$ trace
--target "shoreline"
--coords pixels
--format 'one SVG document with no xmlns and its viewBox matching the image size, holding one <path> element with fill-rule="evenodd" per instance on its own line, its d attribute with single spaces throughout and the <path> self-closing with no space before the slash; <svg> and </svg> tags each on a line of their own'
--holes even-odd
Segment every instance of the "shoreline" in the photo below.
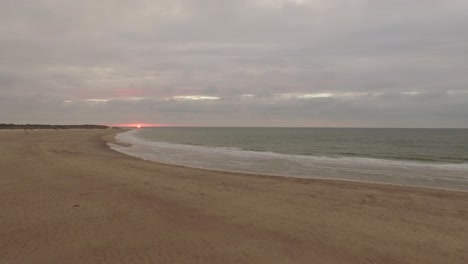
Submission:
<svg viewBox="0 0 468 264">
<path fill-rule="evenodd" d="M 465 263 L 468 259 L 465 249 L 468 244 L 468 193 L 462 192 L 414 187 L 335 180 L 307 179 L 204 170 L 147 161 L 111 150 L 106 143 L 119 131 L 41 131 L 25 134 L 19 132 L 0 133 L 0 169 L 0 198 L 2 202 L 2 224 L 0 228 L 0 262 L 9 263 L 236 263 L 447 263 Z"/>
<path fill-rule="evenodd" d="M 309 178 L 305 177 L 289 175 L 253 173 L 239 171 L 221 170 L 206 168 L 186 166 L 184 165 L 168 163 L 156 161 L 151 160 L 138 157 L 115 150 L 109 147 L 111 150 L 129 157 L 138 159 L 143 161 L 157 164 L 167 166 L 171 166 L 180 168 L 185 169 L 191 169 L 223 174 L 225 173 L 237 175 L 241 177 L 269 177 L 278 178 L 281 180 L 286 180 L 290 179 L 294 181 L 295 180 L 314 181 L 324 181 L 349 183 L 354 184 L 361 185 L 372 185 L 372 187 L 377 187 L 374 185 L 382 185 L 390 187 L 400 188 L 419 189 L 430 191 L 438 191 L 453 192 L 468 193 L 468 190 L 451 189 L 441 188 L 422 186 L 416 186 L 400 184 L 379 182 L 365 181 L 342 179 L 334 179 L 314 177 Z M 125 147 L 131 147 L 131 143 L 111 143 Z M 127 144 L 129 145 L 122 145 Z"/>
<path fill-rule="evenodd" d="M 195 169 L 221 173 L 232 173 L 246 176 L 252 176 L 288 178 L 311 180 L 336 181 L 342 182 L 383 185 L 407 188 L 420 188 L 424 189 L 448 191 L 468 193 L 468 189 L 444 187 L 440 187 L 423 185 L 385 182 L 381 181 L 344 179 L 336 178 L 332 178 L 324 176 L 312 176 L 312 177 L 281 174 L 241 171 L 243 170 L 233 170 L 210 168 L 199 167 L 187 165 L 166 162 L 140 157 L 127 153 L 119 147 L 132 147 L 131 143 L 126 142 L 116 139 L 116 135 L 128 132 L 135 131 L 135 129 L 128 129 L 121 131 L 116 131 L 112 138 L 105 139 L 110 150 L 114 151 L 133 158 L 164 165 L 173 166 L 190 169 Z M 111 144 L 117 145 L 117 148 L 113 147 Z M 425 164 L 418 164 L 418 166 L 425 166 Z M 405 160 L 401 162 L 412 162 Z M 394 161 L 392 160 L 381 160 L 384 161 Z M 441 165 L 447 165 L 446 163 Z"/>
</svg>

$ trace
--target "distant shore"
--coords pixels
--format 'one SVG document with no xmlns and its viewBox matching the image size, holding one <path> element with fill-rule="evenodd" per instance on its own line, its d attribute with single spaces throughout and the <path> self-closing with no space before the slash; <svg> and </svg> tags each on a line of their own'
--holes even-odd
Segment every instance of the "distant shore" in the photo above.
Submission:
<svg viewBox="0 0 468 264">
<path fill-rule="evenodd" d="M 18 131 L 5 130 L 0 132 L 0 197 L 2 208 L 0 231 L 0 263 L 259 263 L 468 263 L 466 248 L 468 244 L 468 193 L 461 192 L 352 182 L 274 177 L 202 170 L 149 162 L 111 151 L 107 145 L 120 130 L 39 130 L 28 134 Z"/>
<path fill-rule="evenodd" d="M 41 129 L 56 129 L 54 130 L 63 129 L 109 129 L 110 127 L 103 125 L 93 125 L 89 124 L 81 125 L 57 125 L 35 124 L 0 124 L 0 129 L 22 129 L 26 130 Z"/>
</svg>

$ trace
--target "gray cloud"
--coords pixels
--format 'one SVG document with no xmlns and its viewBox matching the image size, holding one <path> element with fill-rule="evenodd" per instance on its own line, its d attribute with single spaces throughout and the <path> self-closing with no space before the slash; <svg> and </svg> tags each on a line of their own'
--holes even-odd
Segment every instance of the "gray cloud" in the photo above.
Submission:
<svg viewBox="0 0 468 264">
<path fill-rule="evenodd" d="M 250 0 L 226 1 L 201 0 L 115 1 L 1 0 L 0 6 L 0 122 L 39 123 L 96 123 L 115 124 L 140 122 L 182 125 L 253 126 L 341 126 L 468 127 L 468 67 L 467 56 L 468 4 L 462 0 L 436 1 L 331 0 L 325 1 L 289 0 Z"/>
</svg>

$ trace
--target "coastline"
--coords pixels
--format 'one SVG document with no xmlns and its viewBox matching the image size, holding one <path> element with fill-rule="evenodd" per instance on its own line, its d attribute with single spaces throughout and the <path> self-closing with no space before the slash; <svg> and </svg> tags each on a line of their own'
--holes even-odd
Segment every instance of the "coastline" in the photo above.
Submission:
<svg viewBox="0 0 468 264">
<path fill-rule="evenodd" d="M 347 181 L 278 177 L 206 170 L 156 163 L 121 154 L 108 148 L 107 144 L 118 131 L 105 130 L 101 131 L 35 131 L 26 135 L 21 131 L 0 132 L 0 162 L 2 173 L 0 188 L 4 224 L 0 228 L 0 262 L 11 263 L 61 263 L 117 262 L 160 263 L 188 262 L 195 263 L 311 263 L 360 263 L 372 261 L 380 263 L 463 263 L 468 261 L 468 257 L 464 250 L 468 244 L 468 193 L 434 189 Z"/>
<path fill-rule="evenodd" d="M 394 186 L 420 188 L 451 191 L 468 192 L 468 187 L 467 183 L 448 178 L 445 173 L 451 173 L 454 178 L 453 171 L 445 171 L 440 168 L 452 166 L 458 166 L 461 164 L 432 164 L 418 163 L 408 160 L 392 160 L 358 157 L 359 163 L 355 163 L 356 157 L 344 159 L 326 157 L 306 156 L 301 156 L 290 154 L 286 156 L 298 158 L 314 158 L 314 161 L 307 161 L 323 167 L 319 170 L 313 169 L 301 174 L 289 174 L 283 170 L 261 171 L 253 169 L 243 169 L 225 166 L 220 166 L 220 164 L 229 163 L 229 160 L 219 161 L 216 157 L 212 156 L 211 164 L 206 166 L 201 166 L 200 163 L 189 164 L 185 164 L 171 160 L 170 159 L 172 153 L 167 154 L 166 150 L 173 151 L 164 146 L 160 146 L 150 145 L 150 149 L 155 147 L 159 149 L 158 153 L 164 153 L 167 157 L 148 155 L 141 155 L 141 151 L 136 151 L 131 148 L 135 143 L 137 147 L 143 146 L 147 149 L 147 142 L 137 138 L 127 137 L 129 136 L 119 138 L 119 134 L 126 134 L 135 132 L 135 129 L 127 129 L 127 130 L 116 133 L 114 137 L 107 139 L 109 147 L 113 150 L 128 156 L 135 157 L 146 161 L 192 169 L 198 169 L 222 173 L 234 173 L 243 175 L 276 177 L 319 180 L 341 181 L 358 183 L 381 184 Z M 388 170 L 394 173 L 402 172 L 399 167 L 412 167 L 413 171 L 417 168 L 417 172 L 422 179 L 416 180 L 418 176 L 410 175 L 396 177 L 378 173 L 370 174 L 365 177 L 354 175 L 350 177 L 351 171 L 335 173 L 330 175 L 322 172 L 328 169 L 333 165 L 335 169 L 339 169 L 343 162 L 350 165 L 350 160 L 361 170 L 372 170 L 377 171 L 384 170 Z M 467 163 L 463 165 L 464 172 L 458 171 L 459 176 L 464 175 Z M 279 156 L 283 156 L 287 154 L 275 153 L 270 153 Z M 441 179 L 433 176 L 436 175 L 444 175 Z M 254 166 L 255 162 L 251 162 L 250 166 Z M 210 159 L 210 157 L 205 156 L 204 159 Z M 369 167 L 369 163 L 376 164 Z M 201 146 L 195 146 L 196 149 Z M 244 150 L 235 150 L 239 152 Z M 440 182 L 442 179 L 446 182 Z M 427 180 L 432 176 L 431 180 Z"/>
</svg>

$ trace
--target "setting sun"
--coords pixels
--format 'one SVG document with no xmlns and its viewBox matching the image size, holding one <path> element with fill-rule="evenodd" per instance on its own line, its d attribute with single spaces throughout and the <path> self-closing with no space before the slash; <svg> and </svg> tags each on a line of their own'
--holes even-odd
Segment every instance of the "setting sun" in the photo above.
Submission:
<svg viewBox="0 0 468 264">
<path fill-rule="evenodd" d="M 141 125 L 139 124 L 138 123 L 137 128 L 141 128 Z"/>
</svg>

